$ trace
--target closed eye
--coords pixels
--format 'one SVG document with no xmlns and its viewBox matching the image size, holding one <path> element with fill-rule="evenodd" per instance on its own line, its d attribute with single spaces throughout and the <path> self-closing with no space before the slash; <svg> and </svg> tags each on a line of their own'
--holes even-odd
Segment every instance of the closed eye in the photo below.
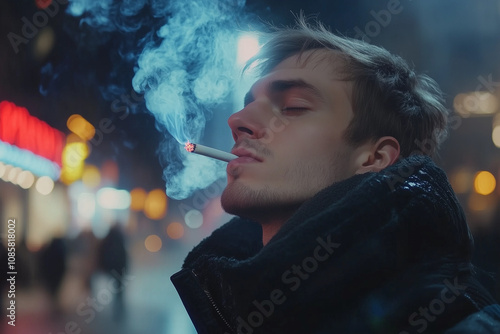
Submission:
<svg viewBox="0 0 500 334">
<path fill-rule="evenodd" d="M 283 107 L 282 109 L 282 113 L 296 113 L 303 112 L 309 110 L 309 108 L 303 107 Z"/>
<path fill-rule="evenodd" d="M 285 107 L 281 110 L 308 110 L 308 108 L 304 107 Z"/>
</svg>

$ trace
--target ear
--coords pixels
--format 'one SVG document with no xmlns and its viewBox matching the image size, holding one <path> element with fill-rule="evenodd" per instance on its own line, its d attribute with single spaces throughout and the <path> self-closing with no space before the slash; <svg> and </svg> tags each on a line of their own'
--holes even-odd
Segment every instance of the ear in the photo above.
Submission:
<svg viewBox="0 0 500 334">
<path fill-rule="evenodd" d="M 378 172 L 394 163 L 399 158 L 400 150 L 399 142 L 393 137 L 389 136 L 385 136 L 378 139 L 375 143 L 371 142 L 361 146 L 361 151 L 356 160 L 356 164 L 358 168 L 355 174 L 362 174 L 368 172 Z"/>
</svg>

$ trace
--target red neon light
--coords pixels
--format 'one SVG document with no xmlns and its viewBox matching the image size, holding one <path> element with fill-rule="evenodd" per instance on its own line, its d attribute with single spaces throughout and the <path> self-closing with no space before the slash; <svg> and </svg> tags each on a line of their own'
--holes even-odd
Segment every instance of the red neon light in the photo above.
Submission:
<svg viewBox="0 0 500 334">
<path fill-rule="evenodd" d="M 35 117 L 31 116 L 26 108 L 16 106 L 13 102 L 3 101 L 0 104 L 0 140 L 16 146 L 20 148 L 26 149 L 38 155 L 46 158 L 56 163 L 61 166 L 62 151 L 64 146 L 64 134 Z"/>
</svg>

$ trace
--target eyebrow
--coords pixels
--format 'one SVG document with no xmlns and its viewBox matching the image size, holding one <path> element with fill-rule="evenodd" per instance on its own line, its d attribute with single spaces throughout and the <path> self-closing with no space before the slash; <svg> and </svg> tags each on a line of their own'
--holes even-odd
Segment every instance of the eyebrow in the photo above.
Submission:
<svg viewBox="0 0 500 334">
<path fill-rule="evenodd" d="M 304 89 L 310 92 L 314 95 L 319 99 L 323 100 L 324 98 L 320 91 L 313 85 L 301 79 L 293 79 L 289 80 L 278 80 L 270 82 L 267 87 L 267 91 L 271 93 L 280 93 L 288 91 L 294 88 Z M 245 106 L 252 102 L 254 99 L 254 97 L 251 89 L 245 96 L 244 101 Z"/>
</svg>

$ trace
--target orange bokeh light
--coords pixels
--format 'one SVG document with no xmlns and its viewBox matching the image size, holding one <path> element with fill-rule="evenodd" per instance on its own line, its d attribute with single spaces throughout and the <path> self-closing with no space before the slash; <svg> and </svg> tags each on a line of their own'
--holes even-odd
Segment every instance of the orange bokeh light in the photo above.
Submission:
<svg viewBox="0 0 500 334">
<path fill-rule="evenodd" d="M 82 181 L 87 187 L 91 188 L 95 188 L 99 185 L 101 181 L 101 177 L 99 169 L 95 166 L 89 164 L 84 167 L 82 175 Z"/>
<path fill-rule="evenodd" d="M 492 193 L 495 189 L 496 185 L 496 181 L 494 175 L 487 171 L 480 171 L 475 175 L 474 182 L 474 188 L 477 193 L 481 195 L 488 195 Z"/>
<path fill-rule="evenodd" d="M 173 222 L 167 226 L 167 235 L 172 239 L 179 239 L 183 237 L 184 233 L 184 227 L 181 223 L 177 222 Z"/>
<path fill-rule="evenodd" d="M 144 205 L 146 200 L 147 194 L 145 190 L 141 188 L 134 188 L 134 189 L 130 191 L 131 201 L 130 209 L 134 211 L 140 211 L 144 209 Z"/>
<path fill-rule="evenodd" d="M 146 197 L 144 205 L 144 214 L 149 218 L 154 220 L 158 220 L 162 218 L 166 215 L 168 205 L 166 193 L 161 189 L 155 189 L 150 191 Z"/>
<path fill-rule="evenodd" d="M 67 122 L 67 126 L 69 130 L 70 130 L 84 140 L 89 140 L 93 138 L 95 134 L 95 130 L 94 126 L 85 119 L 79 114 L 73 114 L 68 118 Z"/>
<path fill-rule="evenodd" d="M 145 240 L 144 245 L 145 243 L 145 248 L 150 252 L 158 252 L 162 247 L 162 242 L 160 237 L 156 235 L 152 234 L 154 235 L 149 235 Z"/>
</svg>

